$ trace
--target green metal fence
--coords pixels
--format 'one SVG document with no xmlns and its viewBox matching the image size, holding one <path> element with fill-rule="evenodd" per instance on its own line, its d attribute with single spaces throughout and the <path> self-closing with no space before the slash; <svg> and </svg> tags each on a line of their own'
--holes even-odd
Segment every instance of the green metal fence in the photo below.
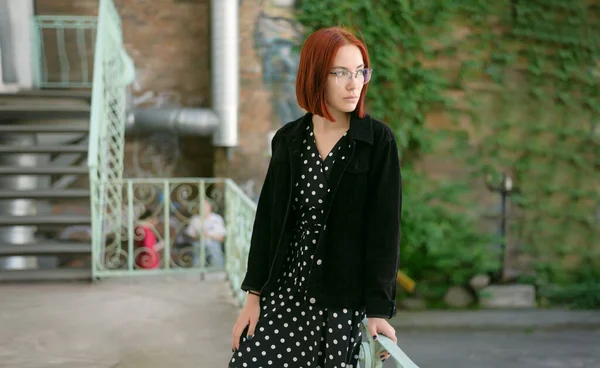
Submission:
<svg viewBox="0 0 600 368">
<path fill-rule="evenodd" d="M 34 84 L 39 88 L 92 88 L 93 55 L 96 39 L 97 17 L 75 16 L 34 16 L 32 20 L 32 52 Z"/>
<path fill-rule="evenodd" d="M 125 51 L 122 38 L 120 18 L 111 0 L 100 0 L 94 61 L 94 67 L 88 160 L 91 195 L 92 241 L 92 249 L 101 249 L 108 239 L 118 245 L 122 241 L 120 228 L 123 218 L 123 204 L 122 185 L 123 161 L 125 140 L 126 110 L 126 87 L 133 82 L 135 76 L 133 63 Z M 93 277 L 98 269 L 93 266 Z"/>
<path fill-rule="evenodd" d="M 158 274 L 162 275 L 188 273 L 200 274 L 205 272 L 222 271 L 227 267 L 233 289 L 238 291 L 241 284 L 240 274 L 244 272 L 247 246 L 254 214 L 252 203 L 231 180 L 211 178 L 173 178 L 165 179 L 140 178 L 114 180 L 112 185 L 116 192 L 122 193 L 122 207 L 110 207 L 109 211 L 117 211 L 119 214 L 106 214 L 102 226 L 101 241 L 93 243 L 94 277 L 104 277 Z M 222 238 L 210 238 L 216 233 L 222 232 Z M 114 222 L 118 218 L 122 219 L 120 223 Z M 224 257 L 227 263 L 221 262 Z"/>
<path fill-rule="evenodd" d="M 199 274 L 225 270 L 237 305 L 241 307 L 246 299 L 246 295 L 240 288 L 246 269 L 250 240 L 257 206 L 231 179 L 199 178 L 180 178 L 158 179 L 143 178 L 139 179 L 122 179 L 114 182 L 121 186 L 123 195 L 122 224 L 106 222 L 104 226 L 105 232 L 102 243 L 93 243 L 94 275 L 100 277 L 141 276 L 146 275 Z M 382 368 L 382 363 L 379 358 L 382 351 L 389 351 L 397 368 L 418 368 L 388 337 L 380 336 L 377 341 L 372 340 L 367 330 L 365 320 L 362 327 L 364 339 L 361 344 L 360 361 L 364 368 Z M 188 229 L 194 225 L 194 217 L 205 222 L 209 214 L 204 206 L 205 201 L 212 204 L 211 212 L 223 220 L 226 235 L 219 249 L 224 253 L 225 265 L 216 265 L 211 261 L 207 235 L 188 236 Z M 143 245 L 143 241 L 147 236 L 144 227 L 153 233 L 157 243 L 163 244 L 155 251 L 149 252 Z"/>
</svg>

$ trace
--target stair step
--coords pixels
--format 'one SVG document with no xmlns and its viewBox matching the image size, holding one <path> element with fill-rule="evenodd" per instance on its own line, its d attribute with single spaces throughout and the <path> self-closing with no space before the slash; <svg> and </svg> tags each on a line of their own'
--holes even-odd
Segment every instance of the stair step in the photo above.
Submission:
<svg viewBox="0 0 600 368">
<path fill-rule="evenodd" d="M 24 124 L 0 124 L 0 133 L 82 133 L 89 132 L 89 125 L 85 124 L 61 125 L 46 125 Z"/>
<path fill-rule="evenodd" d="M 39 97 L 46 98 L 70 98 L 87 99 L 91 99 L 91 90 L 80 89 L 76 90 L 63 90 L 41 89 L 35 89 L 33 90 L 20 90 L 13 93 L 0 93 L 0 97 L 5 98 L 9 98 L 13 97 L 18 98 L 30 97 L 39 98 Z"/>
<path fill-rule="evenodd" d="M 52 146 L 37 145 L 33 146 L 0 145 L 0 154 L 13 153 L 85 153 L 89 150 L 87 145 L 74 145 Z"/>
<path fill-rule="evenodd" d="M 16 166 L 12 167 L 0 167 L 0 175 L 63 175 L 84 174 L 88 174 L 89 170 L 87 166 L 67 166 L 63 167 L 59 166 L 54 167 L 50 166 L 44 167 L 22 167 Z"/>
<path fill-rule="evenodd" d="M 36 105 L 32 104 L 22 105 L 6 105 L 0 104 L 0 119 L 19 119 L 21 120 L 34 118 L 38 117 L 46 119 L 53 118 L 71 118 L 89 116 L 91 109 L 90 105 L 83 105 L 79 106 L 75 105 L 71 106 L 58 105 Z"/>
<path fill-rule="evenodd" d="M 39 216 L 0 216 L 0 226 L 27 226 L 60 225 L 88 225 L 91 223 L 91 219 L 90 215 L 41 215 Z"/>
<path fill-rule="evenodd" d="M 5 199 L 64 199 L 87 198 L 90 196 L 90 191 L 85 189 L 69 189 L 65 190 L 49 189 L 37 189 L 33 190 L 0 190 L 0 200 Z"/>
<path fill-rule="evenodd" d="M 57 269 L 36 269 L 14 270 L 0 270 L 0 282 L 33 281 L 64 281 L 87 280 L 91 280 L 92 276 L 90 269 L 66 269 L 61 268 Z"/>
<path fill-rule="evenodd" d="M 0 244 L 0 257 L 7 256 L 28 256 L 49 255 L 72 254 L 89 254 L 91 251 L 91 244 L 87 243 L 63 242 L 54 242 L 50 241 L 37 244 Z"/>
</svg>

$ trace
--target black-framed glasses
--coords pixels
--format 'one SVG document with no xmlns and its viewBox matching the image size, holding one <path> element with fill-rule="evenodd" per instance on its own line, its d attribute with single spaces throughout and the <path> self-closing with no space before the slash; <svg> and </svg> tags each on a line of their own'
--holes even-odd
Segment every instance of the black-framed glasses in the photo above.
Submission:
<svg viewBox="0 0 600 368">
<path fill-rule="evenodd" d="M 373 69 L 371 68 L 366 68 L 355 71 L 357 72 L 352 72 L 348 70 L 343 69 L 330 72 L 331 75 L 335 75 L 337 84 L 346 84 L 351 81 L 353 77 L 360 83 L 364 84 L 368 83 L 371 77 Z"/>
</svg>

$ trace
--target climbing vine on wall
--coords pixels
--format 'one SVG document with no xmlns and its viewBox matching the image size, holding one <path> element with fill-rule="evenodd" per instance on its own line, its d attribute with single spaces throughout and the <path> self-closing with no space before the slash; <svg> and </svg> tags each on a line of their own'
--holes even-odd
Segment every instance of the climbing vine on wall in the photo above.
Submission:
<svg viewBox="0 0 600 368">
<path fill-rule="evenodd" d="M 402 156 L 406 189 L 403 217 L 403 264 L 413 276 L 424 278 L 434 273 L 447 284 L 462 283 L 475 272 L 493 271 L 497 257 L 472 215 L 477 204 L 469 200 L 468 181 L 508 174 L 513 180 L 510 235 L 523 258 L 522 271 L 529 272 L 538 284 L 575 284 L 600 278 L 600 243 L 599 230 L 600 204 L 600 34 L 598 1 L 585 0 L 505 0 L 492 2 L 485 0 L 447 0 L 429 1 L 395 0 L 297 0 L 297 18 L 309 32 L 322 27 L 341 25 L 351 29 L 367 43 L 375 72 L 369 90 L 368 102 L 369 112 L 390 124 L 397 137 Z M 448 146 L 448 140 L 452 140 L 451 159 L 460 161 L 471 175 L 454 182 L 435 180 L 417 167 L 424 157 Z M 433 129 L 428 122 L 429 115 L 440 111 L 451 116 L 455 126 L 448 129 Z"/>
</svg>

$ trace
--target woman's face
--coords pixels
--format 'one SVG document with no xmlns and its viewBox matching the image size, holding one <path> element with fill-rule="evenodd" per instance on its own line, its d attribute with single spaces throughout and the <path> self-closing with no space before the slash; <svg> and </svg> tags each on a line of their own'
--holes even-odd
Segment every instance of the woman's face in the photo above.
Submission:
<svg viewBox="0 0 600 368">
<path fill-rule="evenodd" d="M 359 48 L 353 45 L 345 45 L 340 48 L 337 53 L 334 60 L 333 67 L 330 72 L 335 73 L 328 76 L 326 91 L 326 101 L 330 110 L 336 110 L 343 113 L 348 113 L 355 110 L 364 84 L 364 79 L 362 74 L 356 72 L 365 68 L 363 58 Z M 334 115 L 336 111 L 331 111 Z"/>
</svg>

